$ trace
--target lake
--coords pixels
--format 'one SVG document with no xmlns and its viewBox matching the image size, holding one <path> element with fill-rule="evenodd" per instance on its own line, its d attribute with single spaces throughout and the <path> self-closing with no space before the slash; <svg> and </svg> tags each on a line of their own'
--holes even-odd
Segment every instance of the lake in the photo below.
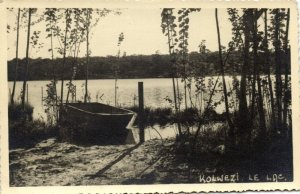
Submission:
<svg viewBox="0 0 300 194">
<path fill-rule="evenodd" d="M 164 98 L 168 97 L 173 100 L 172 79 L 168 78 L 153 78 L 149 79 L 118 79 L 118 88 L 117 97 L 119 106 L 124 107 L 138 105 L 138 82 L 144 82 L 144 101 L 145 107 L 150 107 L 154 108 L 161 107 L 171 107 L 172 105 Z M 90 94 L 91 102 L 100 102 L 106 104 L 114 105 L 114 93 L 115 79 L 101 79 L 97 80 L 88 80 L 88 90 Z M 42 97 L 46 95 L 46 86 L 51 81 L 28 81 L 29 94 L 28 101 L 34 107 L 33 118 L 38 119 L 46 120 L 46 115 L 44 111 L 44 107 Z M 84 80 L 76 80 L 72 82 L 76 87 L 76 99 L 83 101 L 84 93 Z M 176 126 L 170 126 L 163 128 L 156 126 L 164 138 L 175 136 Z M 146 136 L 146 140 L 152 138 L 152 136 L 158 138 L 158 133 L 150 128 L 145 131 Z M 22 82 L 20 80 L 16 85 L 16 98 L 19 102 L 21 97 L 19 97 L 22 86 Z M 222 96 L 222 92 L 218 92 L 213 96 L 213 100 L 216 102 L 220 101 Z M 221 114 L 224 110 L 224 102 L 216 106 L 216 111 Z M 232 77 L 226 76 L 226 84 L 229 86 L 228 91 L 231 89 Z M 183 98 L 184 85 L 179 79 L 179 87 Z M 195 100 L 195 86 L 193 82 L 191 89 L 191 95 Z M 60 95 L 61 82 L 58 82 L 57 87 L 58 94 Z M 9 90 L 11 90 L 14 82 L 8 82 Z M 64 98 L 66 98 L 67 92 L 67 88 L 65 85 L 64 90 Z M 207 85 L 209 78 L 205 78 L 205 84 Z M 219 90 L 222 89 L 218 87 L 215 89 Z M 214 76 L 214 80 L 218 79 Z M 207 97 L 207 93 L 203 95 Z M 204 103 L 201 104 L 204 108 Z M 65 81 L 66 84 L 69 81 Z M 181 106 L 183 107 L 183 102 Z"/>
<path fill-rule="evenodd" d="M 153 79 L 119 79 L 117 83 L 118 83 L 118 91 L 117 93 L 118 105 L 122 107 L 138 105 L 138 82 L 144 82 L 144 101 L 145 107 L 151 107 L 155 108 L 160 107 L 171 107 L 171 104 L 165 99 L 167 96 L 171 99 L 173 99 L 172 81 L 170 78 L 158 78 Z M 101 79 L 97 80 L 88 80 L 88 90 L 91 98 L 91 102 L 100 102 L 105 104 L 114 105 L 114 93 L 115 79 Z M 29 94 L 28 101 L 34 108 L 33 118 L 38 119 L 45 119 L 46 117 L 42 100 L 42 94 L 45 98 L 46 92 L 46 86 L 51 81 L 28 81 Z M 76 87 L 76 96 L 77 100 L 83 101 L 84 93 L 84 80 L 76 80 L 72 82 Z M 22 86 L 22 82 L 18 81 L 16 85 L 16 99 L 20 102 L 20 94 Z M 180 91 L 183 97 L 184 87 L 183 83 L 179 80 Z M 57 91 L 60 96 L 61 84 L 60 80 L 57 85 Z M 9 82 L 8 84 L 10 92 L 12 90 L 13 82 Z M 192 96 L 195 96 L 195 87 L 192 83 Z M 220 106 L 217 107 L 217 112 L 221 112 L 225 109 Z M 66 98 L 67 92 L 67 85 L 64 88 L 64 98 Z M 220 97 L 220 95 L 215 95 L 213 99 L 218 100 Z M 65 81 L 65 85 L 66 83 L 69 81 Z M 69 100 L 71 99 L 69 96 Z"/>
</svg>

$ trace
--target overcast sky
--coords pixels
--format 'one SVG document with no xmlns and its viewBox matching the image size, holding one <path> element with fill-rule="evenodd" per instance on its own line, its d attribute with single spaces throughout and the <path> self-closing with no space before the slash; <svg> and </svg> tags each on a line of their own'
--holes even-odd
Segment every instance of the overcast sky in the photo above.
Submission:
<svg viewBox="0 0 300 194">
<path fill-rule="evenodd" d="M 99 56 L 116 55 L 118 50 L 117 44 L 119 34 L 123 32 L 125 38 L 121 46 L 121 54 L 124 50 L 128 55 L 141 54 L 154 54 L 157 50 L 162 54 L 166 54 L 168 51 L 167 38 L 162 33 L 161 26 L 161 9 L 145 8 L 141 9 L 123 9 L 121 15 L 117 15 L 111 14 L 101 19 L 98 25 L 92 30 L 93 32 L 90 39 L 90 49 L 92 53 L 91 56 Z M 203 9 L 199 12 L 195 12 L 190 15 L 189 43 L 189 51 L 199 51 L 198 46 L 202 40 L 206 40 L 207 48 L 213 51 L 217 50 L 217 39 L 214 9 Z M 43 47 L 39 50 L 35 49 L 31 49 L 30 54 L 31 59 L 40 57 L 45 58 L 50 58 L 50 54 L 48 50 L 50 47 L 50 39 L 46 39 L 45 26 L 45 22 L 42 22 L 32 27 L 32 31 L 37 30 L 41 31 L 41 37 L 39 41 L 44 43 Z M 225 9 L 219 9 L 219 19 L 222 45 L 226 46 L 231 39 L 231 25 L 228 19 L 227 13 Z M 11 31 L 8 35 L 8 59 L 15 58 L 16 31 Z M 20 31 L 19 58 L 25 57 L 26 43 L 26 32 L 23 27 Z M 16 20 L 16 12 L 14 13 L 8 12 L 8 24 L 14 27 Z M 84 56 L 85 52 L 86 52 L 84 47 L 82 47 L 80 56 Z M 62 56 L 55 52 L 55 58 Z M 41 9 L 37 14 L 43 13 Z M 54 45 L 58 44 L 56 38 Z M 33 16 L 33 20 L 36 20 L 36 16 Z"/>
</svg>

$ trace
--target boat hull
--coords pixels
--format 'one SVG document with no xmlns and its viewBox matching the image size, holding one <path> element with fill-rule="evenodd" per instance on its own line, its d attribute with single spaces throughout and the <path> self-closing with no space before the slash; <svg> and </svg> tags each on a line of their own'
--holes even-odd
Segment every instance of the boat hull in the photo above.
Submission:
<svg viewBox="0 0 300 194">
<path fill-rule="evenodd" d="M 118 108 L 112 106 L 106 105 L 99 103 L 69 103 L 71 104 L 66 104 L 60 114 L 61 118 L 61 125 L 63 126 L 64 130 L 62 135 L 64 138 L 74 142 L 81 142 L 87 144 L 121 144 L 125 143 L 129 130 L 125 128 L 132 122 L 135 117 L 135 113 L 129 110 Z"/>
</svg>

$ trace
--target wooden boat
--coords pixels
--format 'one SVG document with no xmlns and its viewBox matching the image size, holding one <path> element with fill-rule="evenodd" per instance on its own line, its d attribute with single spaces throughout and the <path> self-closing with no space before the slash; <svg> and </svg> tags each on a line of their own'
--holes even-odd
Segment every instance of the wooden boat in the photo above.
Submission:
<svg viewBox="0 0 300 194">
<path fill-rule="evenodd" d="M 85 143 L 92 144 L 117 144 L 122 143 L 125 139 L 129 130 L 125 129 L 131 126 L 136 118 L 136 113 L 132 111 L 125 109 L 111 106 L 100 103 L 69 103 L 65 104 L 60 114 L 61 116 L 61 122 L 60 122 L 64 129 L 68 128 L 63 135 L 66 139 L 67 138 L 72 141 Z"/>
</svg>

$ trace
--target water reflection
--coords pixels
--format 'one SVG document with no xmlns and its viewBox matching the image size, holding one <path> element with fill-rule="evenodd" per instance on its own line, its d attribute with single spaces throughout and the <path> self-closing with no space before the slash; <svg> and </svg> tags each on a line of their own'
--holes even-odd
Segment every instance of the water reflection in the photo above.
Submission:
<svg viewBox="0 0 300 194">
<path fill-rule="evenodd" d="M 145 106 L 154 108 L 161 107 L 169 107 L 171 106 L 169 102 L 164 99 L 167 97 L 173 98 L 172 85 L 171 79 L 165 78 L 159 78 L 154 79 L 122 79 L 118 80 L 118 105 L 123 107 L 137 105 L 137 86 L 139 81 L 144 81 L 144 98 Z M 88 85 L 89 94 L 92 102 L 100 102 L 105 104 L 114 105 L 114 79 L 102 79 L 100 80 L 89 80 Z M 36 119 L 41 119 L 41 118 L 45 120 L 46 116 L 43 105 L 42 99 L 46 94 L 46 85 L 49 84 L 49 81 L 28 81 L 29 93 L 29 102 L 34 108 L 33 117 Z M 84 80 L 76 80 L 72 82 L 76 87 L 76 99 L 82 101 L 83 101 L 84 91 Z M 16 95 L 20 94 L 22 86 L 22 82 L 18 81 L 16 85 Z M 183 92 L 183 83 L 179 82 L 179 87 L 181 92 Z M 217 94 L 214 96 L 214 100 L 220 100 L 221 96 Z M 218 106 L 216 111 L 223 111 L 223 106 Z M 57 91 L 60 91 L 61 84 L 62 83 L 58 82 L 57 87 Z M 192 96 L 195 96 L 195 89 L 192 84 Z M 8 85 L 11 91 L 13 83 L 9 81 Z M 67 92 L 67 87 L 64 87 L 65 99 Z M 17 101 L 21 99 L 17 97 Z"/>
</svg>

